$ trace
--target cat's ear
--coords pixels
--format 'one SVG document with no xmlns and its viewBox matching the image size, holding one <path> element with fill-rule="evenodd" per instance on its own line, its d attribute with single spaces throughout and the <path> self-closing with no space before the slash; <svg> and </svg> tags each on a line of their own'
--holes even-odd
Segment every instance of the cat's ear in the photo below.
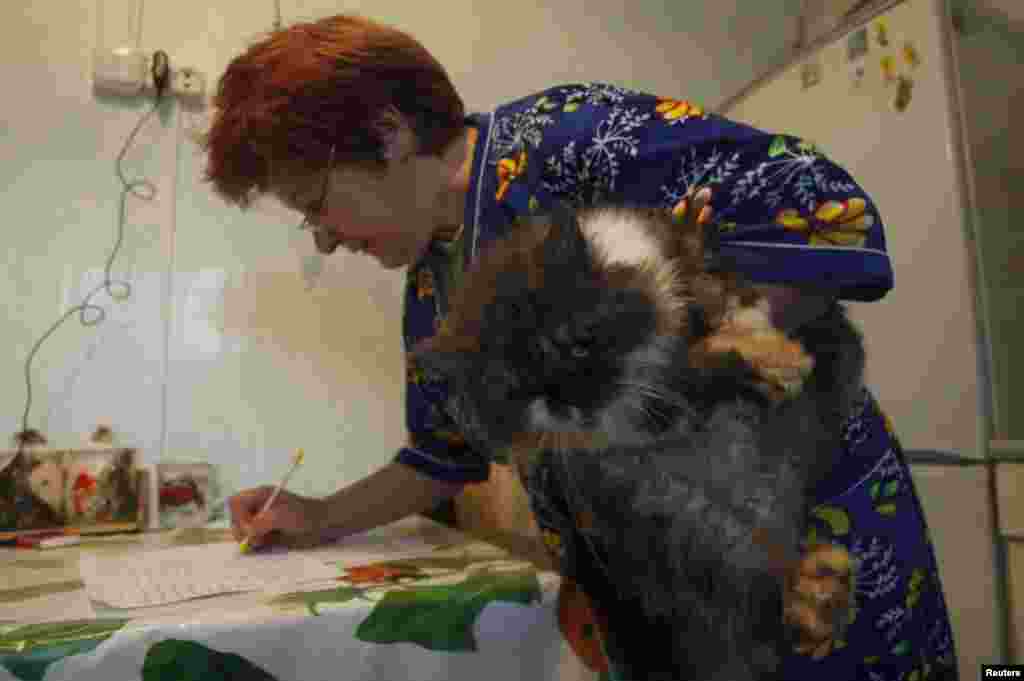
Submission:
<svg viewBox="0 0 1024 681">
<path fill-rule="evenodd" d="M 555 202 L 548 215 L 551 227 L 544 245 L 544 266 L 567 266 L 568 271 L 579 272 L 588 271 L 591 264 L 589 246 L 580 227 L 576 211 L 565 202 Z"/>
<path fill-rule="evenodd" d="M 709 220 L 701 226 L 701 232 L 703 256 L 705 269 L 709 272 L 716 272 L 723 269 L 723 265 L 720 248 L 721 244 L 720 233 L 718 224 Z"/>
</svg>

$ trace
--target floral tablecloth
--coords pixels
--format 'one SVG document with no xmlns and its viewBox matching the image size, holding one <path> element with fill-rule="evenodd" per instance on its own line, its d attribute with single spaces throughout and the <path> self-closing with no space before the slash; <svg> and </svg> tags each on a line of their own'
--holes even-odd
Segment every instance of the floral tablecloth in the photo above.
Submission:
<svg viewBox="0 0 1024 681">
<path fill-rule="evenodd" d="M 428 545 L 417 555 L 360 565 L 337 561 L 338 580 L 299 592 L 230 594 L 154 608 L 117 611 L 89 601 L 77 565 L 82 551 L 119 555 L 156 548 L 228 540 L 228 530 L 210 528 L 87 539 L 80 546 L 45 550 L 0 548 L 0 681 L 221 681 L 460 680 L 595 680 L 600 677 L 579 661 L 560 630 L 557 612 L 559 578 L 492 545 L 476 541 L 423 518 L 411 518 L 383 529 L 397 538 L 421 537 Z"/>
</svg>

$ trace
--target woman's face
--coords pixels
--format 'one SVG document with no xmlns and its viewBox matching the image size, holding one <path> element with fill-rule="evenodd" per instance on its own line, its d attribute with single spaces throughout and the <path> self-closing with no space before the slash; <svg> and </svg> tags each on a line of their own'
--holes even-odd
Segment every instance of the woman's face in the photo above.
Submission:
<svg viewBox="0 0 1024 681">
<path fill-rule="evenodd" d="M 339 246 L 363 252 L 373 257 L 385 268 L 394 269 L 414 263 L 424 254 L 436 229 L 459 223 L 462 205 L 454 176 L 460 165 L 448 157 L 409 155 L 388 164 L 385 173 L 375 173 L 361 168 L 337 167 L 330 175 L 324 188 L 324 175 L 316 176 L 293 192 L 280 192 L 284 203 L 306 215 L 319 252 L 329 254 Z"/>
</svg>

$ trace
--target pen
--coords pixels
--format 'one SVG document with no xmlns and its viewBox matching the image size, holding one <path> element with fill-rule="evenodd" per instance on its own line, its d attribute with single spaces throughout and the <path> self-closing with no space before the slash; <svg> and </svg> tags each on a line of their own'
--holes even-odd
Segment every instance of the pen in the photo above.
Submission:
<svg viewBox="0 0 1024 681">
<path fill-rule="evenodd" d="M 79 533 L 77 529 L 69 528 L 56 529 L 30 532 L 16 537 L 15 544 L 16 548 L 47 548 L 60 545 L 63 542 L 52 540 L 60 540 L 70 538 L 77 538 Z"/>
<path fill-rule="evenodd" d="M 41 549 L 56 548 L 77 545 L 81 543 L 81 537 L 76 535 L 67 535 L 69 536 L 52 537 L 40 540 L 37 548 Z"/>
<path fill-rule="evenodd" d="M 293 457 L 293 462 L 291 467 L 282 480 L 276 487 L 271 495 L 266 501 L 256 517 L 262 516 L 268 510 L 288 481 L 298 466 L 302 463 L 304 456 L 303 450 L 299 447 Z M 245 538 L 240 545 L 241 552 L 244 553 L 248 551 L 250 547 L 249 543 L 252 535 Z"/>
</svg>

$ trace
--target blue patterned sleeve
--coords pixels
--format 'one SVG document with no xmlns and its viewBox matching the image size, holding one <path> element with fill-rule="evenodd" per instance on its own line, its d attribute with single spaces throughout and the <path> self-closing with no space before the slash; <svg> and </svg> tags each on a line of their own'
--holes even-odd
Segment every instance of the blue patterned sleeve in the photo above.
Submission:
<svg viewBox="0 0 1024 681">
<path fill-rule="evenodd" d="M 592 84 L 560 86 L 503 107 L 495 113 L 491 163 L 496 173 L 495 199 L 510 216 L 544 208 L 556 199 L 579 205 L 613 202 L 674 210 L 700 186 L 712 189 L 711 205 L 721 229 L 722 257 L 754 282 L 830 288 L 842 299 L 869 301 L 881 298 L 894 284 L 880 215 L 874 202 L 848 173 L 809 142 L 792 135 L 768 133 L 705 111 L 689 102 L 645 94 L 610 85 Z"/>
<path fill-rule="evenodd" d="M 468 446 L 445 408 L 447 393 L 445 384 L 427 380 L 419 370 L 407 362 L 407 377 L 405 403 L 407 429 L 409 436 L 408 446 L 400 449 L 393 461 L 411 466 L 419 472 L 434 479 L 452 483 L 468 483 L 486 480 L 489 476 L 489 462 L 485 457 Z M 403 335 L 407 353 L 419 342 L 434 335 L 437 316 L 437 285 L 433 269 L 425 262 L 410 268 L 409 278 L 406 288 L 403 321 Z"/>
</svg>

